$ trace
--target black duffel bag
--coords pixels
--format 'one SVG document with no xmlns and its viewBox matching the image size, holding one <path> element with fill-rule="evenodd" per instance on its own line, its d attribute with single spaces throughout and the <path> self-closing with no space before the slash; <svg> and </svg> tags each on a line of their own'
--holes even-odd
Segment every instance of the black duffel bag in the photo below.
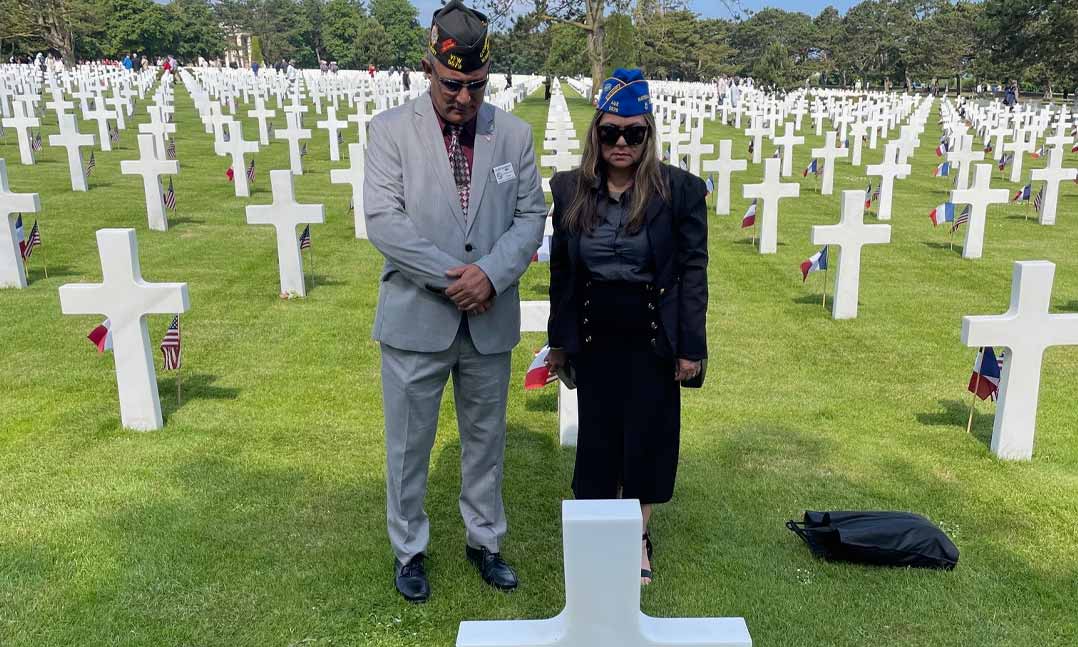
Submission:
<svg viewBox="0 0 1078 647">
<path fill-rule="evenodd" d="M 835 561 L 847 561 L 874 565 L 953 569 L 958 563 L 959 551 L 950 538 L 934 524 L 922 516 L 904 512 L 880 512 L 846 511 L 819 512 L 805 511 L 803 522 L 789 521 L 786 527 L 804 540 L 814 555 Z"/>
</svg>

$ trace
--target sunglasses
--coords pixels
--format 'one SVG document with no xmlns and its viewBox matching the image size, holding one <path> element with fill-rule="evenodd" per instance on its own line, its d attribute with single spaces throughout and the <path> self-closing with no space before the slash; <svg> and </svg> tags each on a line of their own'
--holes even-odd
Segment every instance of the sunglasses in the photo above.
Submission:
<svg viewBox="0 0 1078 647">
<path fill-rule="evenodd" d="M 465 88 L 471 93 L 475 93 L 483 89 L 488 83 L 489 77 L 473 81 L 467 82 L 438 77 L 438 80 L 445 90 L 455 95 Z"/>
<path fill-rule="evenodd" d="M 603 145 L 614 146 L 623 138 L 628 146 L 636 146 L 642 144 L 647 137 L 649 130 L 648 126 L 642 125 L 634 125 L 622 128 L 609 124 L 605 124 L 598 127 L 598 138 Z"/>
</svg>

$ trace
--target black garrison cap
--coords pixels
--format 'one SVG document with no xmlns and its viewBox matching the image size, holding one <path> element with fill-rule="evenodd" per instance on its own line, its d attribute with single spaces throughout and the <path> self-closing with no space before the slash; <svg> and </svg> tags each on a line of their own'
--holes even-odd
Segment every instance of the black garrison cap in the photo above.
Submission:
<svg viewBox="0 0 1078 647">
<path fill-rule="evenodd" d="M 432 56 L 449 68 L 462 73 L 474 72 L 484 66 L 491 58 L 487 15 L 465 6 L 461 0 L 451 0 L 434 14 L 431 28 L 429 50 Z"/>
</svg>

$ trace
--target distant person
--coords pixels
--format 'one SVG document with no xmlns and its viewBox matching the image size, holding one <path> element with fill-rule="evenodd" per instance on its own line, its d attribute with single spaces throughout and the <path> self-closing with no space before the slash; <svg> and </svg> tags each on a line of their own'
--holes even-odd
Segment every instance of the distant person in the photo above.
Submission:
<svg viewBox="0 0 1078 647">
<path fill-rule="evenodd" d="M 259 72 L 260 66 L 260 64 L 256 61 L 252 61 L 251 65 L 251 69 L 254 75 L 257 76 Z"/>
<path fill-rule="evenodd" d="M 406 68 L 407 69 L 402 70 L 401 75 L 402 89 L 406 92 L 410 91 L 410 80 L 411 70 Z"/>
<path fill-rule="evenodd" d="M 122 65 L 126 70 L 131 71 L 133 68 L 133 63 L 131 59 L 130 55 L 125 55 L 122 61 Z"/>
<path fill-rule="evenodd" d="M 370 78 L 374 77 L 376 73 L 376 69 L 373 63 L 368 65 L 368 73 Z"/>
<path fill-rule="evenodd" d="M 1012 80 L 1007 86 L 1004 92 L 1004 97 L 1003 104 L 1012 110 L 1017 103 L 1018 90 L 1017 81 Z"/>
<path fill-rule="evenodd" d="M 329 70 L 332 75 L 336 75 L 338 73 L 339 69 L 337 61 L 331 61 L 329 66 Z"/>
</svg>

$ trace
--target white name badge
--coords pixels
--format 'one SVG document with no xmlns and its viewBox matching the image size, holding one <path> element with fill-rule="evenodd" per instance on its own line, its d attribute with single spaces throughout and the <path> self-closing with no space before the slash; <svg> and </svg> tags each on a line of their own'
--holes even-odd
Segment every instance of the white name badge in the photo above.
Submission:
<svg viewBox="0 0 1078 647">
<path fill-rule="evenodd" d="M 507 182 L 516 178 L 514 169 L 511 163 L 507 163 L 502 165 L 494 167 L 493 170 L 497 183 L 500 184 Z"/>
</svg>

